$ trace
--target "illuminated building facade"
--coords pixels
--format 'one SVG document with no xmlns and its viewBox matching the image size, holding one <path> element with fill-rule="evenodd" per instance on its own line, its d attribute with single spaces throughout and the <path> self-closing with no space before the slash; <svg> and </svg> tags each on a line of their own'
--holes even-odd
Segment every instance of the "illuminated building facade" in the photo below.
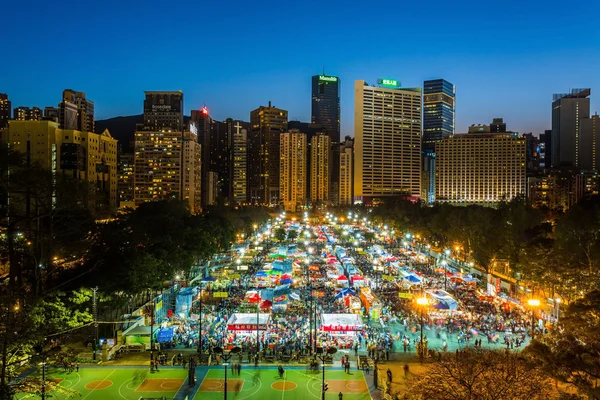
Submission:
<svg viewBox="0 0 600 400">
<path fill-rule="evenodd" d="M 386 197 L 396 197 L 415 200 L 421 196 L 421 89 L 401 88 L 397 81 L 389 79 L 382 79 L 379 86 L 369 86 L 362 80 L 355 81 L 355 106 L 354 195 L 355 201 L 367 204 L 373 204 Z"/>
<path fill-rule="evenodd" d="M 313 136 L 311 140 L 310 161 L 311 165 L 310 186 L 311 186 L 310 195 L 311 203 L 326 205 L 330 203 L 330 195 L 329 191 L 330 187 L 330 171 L 332 162 L 331 157 L 331 140 L 329 136 L 323 134 Z"/>
<path fill-rule="evenodd" d="M 508 201 L 517 196 L 526 194 L 526 139 L 513 133 L 468 133 L 449 136 L 436 145 L 436 165 L 435 169 L 436 185 L 436 202 L 443 202 L 459 204 L 476 204 L 493 206 L 504 200 Z"/>
<path fill-rule="evenodd" d="M 295 131 L 280 133 L 280 190 L 279 188 L 280 200 L 284 206 L 285 210 L 294 212 L 300 207 L 304 206 L 306 202 L 306 196 L 307 178 L 306 174 L 307 166 L 307 147 L 306 134 Z"/>
</svg>

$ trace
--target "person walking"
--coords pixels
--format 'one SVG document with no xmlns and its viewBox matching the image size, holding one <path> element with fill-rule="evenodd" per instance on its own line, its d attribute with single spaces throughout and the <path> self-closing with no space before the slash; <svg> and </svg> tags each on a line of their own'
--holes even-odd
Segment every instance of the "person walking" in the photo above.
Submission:
<svg viewBox="0 0 600 400">
<path fill-rule="evenodd" d="M 79 364 L 77 363 L 75 364 L 76 372 L 79 372 Z"/>
<path fill-rule="evenodd" d="M 404 374 L 405 380 L 408 376 L 409 370 L 409 366 L 410 365 L 406 364 L 404 366 Z"/>
<path fill-rule="evenodd" d="M 391 369 L 388 368 L 387 372 L 386 372 L 387 374 L 388 382 L 392 382 L 392 374 Z"/>
<path fill-rule="evenodd" d="M 238 363 L 237 366 L 237 375 L 240 376 L 241 374 L 241 364 Z"/>
<path fill-rule="evenodd" d="M 342 392 L 339 392 L 338 397 L 339 400 L 343 400 L 343 396 Z"/>
<path fill-rule="evenodd" d="M 279 364 L 278 369 L 280 379 L 283 379 L 284 371 L 283 367 L 280 365 Z"/>
</svg>

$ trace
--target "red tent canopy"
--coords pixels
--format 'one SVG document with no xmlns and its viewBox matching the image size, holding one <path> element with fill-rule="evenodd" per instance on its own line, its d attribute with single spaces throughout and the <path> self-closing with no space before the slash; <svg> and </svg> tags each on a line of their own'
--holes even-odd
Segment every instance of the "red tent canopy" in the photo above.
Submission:
<svg viewBox="0 0 600 400">
<path fill-rule="evenodd" d="M 346 276 L 345 275 L 341 275 L 336 279 L 339 281 L 346 281 L 348 280 Z"/>
<path fill-rule="evenodd" d="M 287 279 L 292 279 L 292 276 L 289 274 L 285 274 L 281 275 L 281 278 L 282 280 Z"/>
<path fill-rule="evenodd" d="M 253 293 L 249 295 L 248 294 L 247 298 L 250 302 L 254 303 L 258 303 L 260 300 L 260 295 L 257 293 Z"/>
<path fill-rule="evenodd" d="M 259 307 L 262 309 L 268 309 L 272 307 L 272 302 L 268 300 L 263 300 L 265 301 L 261 301 Z"/>
<path fill-rule="evenodd" d="M 362 276 L 358 275 L 354 275 L 350 278 L 352 278 L 352 280 L 364 280 L 364 278 Z"/>
</svg>

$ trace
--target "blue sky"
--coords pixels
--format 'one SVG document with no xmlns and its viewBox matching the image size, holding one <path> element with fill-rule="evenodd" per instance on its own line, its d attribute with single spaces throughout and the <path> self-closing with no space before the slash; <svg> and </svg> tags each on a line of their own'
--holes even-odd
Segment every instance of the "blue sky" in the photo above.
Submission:
<svg viewBox="0 0 600 400">
<path fill-rule="evenodd" d="M 236 118 L 248 120 L 250 110 L 271 100 L 274 105 L 289 110 L 290 119 L 310 120 L 310 77 L 325 68 L 326 73 L 342 79 L 342 135 L 353 134 L 353 81 L 361 78 L 373 83 L 380 77 L 399 79 L 405 87 L 421 86 L 424 79 L 446 78 L 457 86 L 457 132 L 465 131 L 470 124 L 491 122 L 492 117 L 504 117 L 510 130 L 538 133 L 550 127 L 551 95 L 582 87 L 592 87 L 592 111 L 600 111 L 600 25 L 597 18 L 600 7 L 599 1 L 583 0 L 573 3 L 552 0 L 460 1 L 382 1 L 378 2 L 340 1 L 187 1 L 125 0 L 48 2 L 35 0 L 24 3 L 14 1 L 0 6 L 4 34 L 2 48 L 8 62 L 0 62 L 0 92 L 8 93 L 14 107 L 57 105 L 64 87 L 84 91 L 95 103 L 97 119 L 142 113 L 143 90 L 184 90 L 186 112 L 206 104 L 215 119 Z"/>
</svg>

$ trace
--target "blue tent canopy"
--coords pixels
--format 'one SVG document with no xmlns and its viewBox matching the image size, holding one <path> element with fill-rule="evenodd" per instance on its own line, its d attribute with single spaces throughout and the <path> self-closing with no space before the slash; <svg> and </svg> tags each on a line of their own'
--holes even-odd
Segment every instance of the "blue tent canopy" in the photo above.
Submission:
<svg viewBox="0 0 600 400">
<path fill-rule="evenodd" d="M 262 271 L 258 271 L 255 275 L 255 276 L 260 277 L 265 277 L 267 276 L 266 272 L 261 270 Z"/>
<path fill-rule="evenodd" d="M 212 282 L 216 280 L 216 279 L 210 276 L 202 278 L 202 281 L 205 282 Z"/>
<path fill-rule="evenodd" d="M 159 343 L 172 341 L 174 334 L 174 327 L 167 327 L 169 328 L 164 328 L 159 330 L 157 337 L 157 340 Z"/>
</svg>

